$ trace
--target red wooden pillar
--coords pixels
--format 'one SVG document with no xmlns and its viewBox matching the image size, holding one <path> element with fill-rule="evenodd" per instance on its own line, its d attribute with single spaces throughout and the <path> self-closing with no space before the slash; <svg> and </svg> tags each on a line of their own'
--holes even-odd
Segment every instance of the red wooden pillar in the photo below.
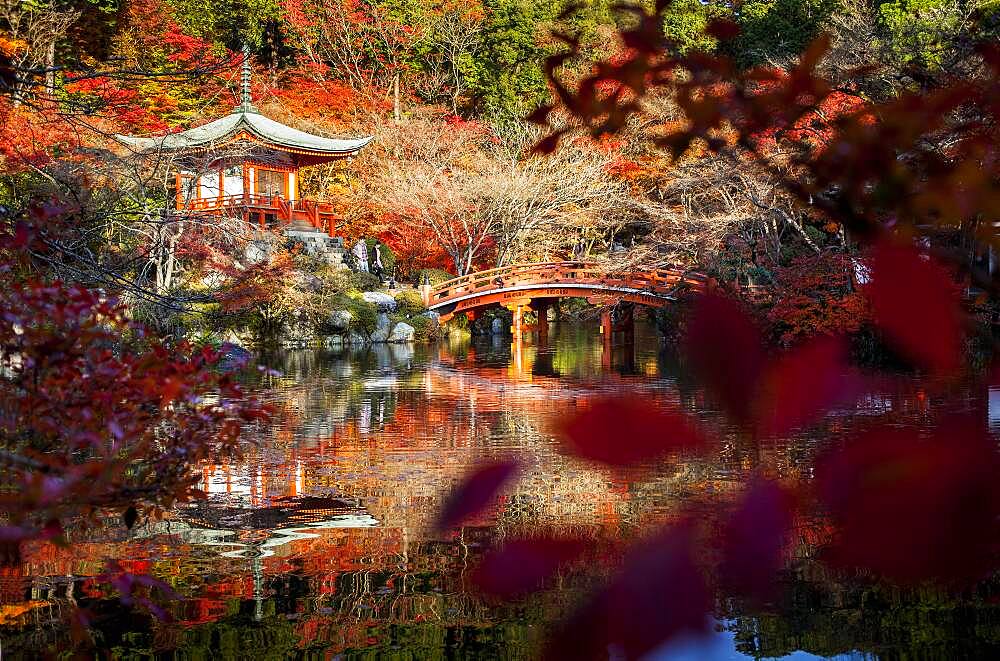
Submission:
<svg viewBox="0 0 1000 661">
<path fill-rule="evenodd" d="M 250 177 L 249 164 L 246 162 L 242 162 L 242 189 L 243 211 L 243 217 L 245 222 L 251 222 L 251 213 L 249 209 L 249 201 Z"/>
<path fill-rule="evenodd" d="M 524 362 L 523 341 L 521 335 L 515 334 L 512 339 L 511 348 L 512 363 L 514 368 L 514 372 L 518 375 L 524 374 L 525 369 Z"/>
<path fill-rule="evenodd" d="M 513 320 L 511 328 L 511 331 L 515 339 L 515 341 L 521 338 L 523 327 L 523 320 L 524 306 L 519 304 L 512 307 L 513 316 Z"/>
<path fill-rule="evenodd" d="M 625 343 L 631 343 L 634 338 L 634 306 L 628 304 L 622 312 L 622 317 L 619 323 L 619 327 L 626 335 Z"/>
<path fill-rule="evenodd" d="M 221 211 L 223 203 L 224 195 L 224 168 L 220 167 L 219 174 L 218 202 L 218 206 Z"/>
<path fill-rule="evenodd" d="M 612 349 L 613 326 L 612 317 L 610 308 L 606 308 L 602 310 L 601 319 L 601 324 L 600 331 L 602 335 L 603 344 L 602 355 L 602 366 L 606 369 L 610 369 L 612 362 Z"/>
<path fill-rule="evenodd" d="M 610 344 L 614 328 L 612 318 L 611 309 L 604 309 L 601 314 L 601 322 L 600 331 L 603 337 L 604 342 Z"/>
<path fill-rule="evenodd" d="M 546 337 L 548 333 L 548 322 L 547 317 L 549 304 L 547 300 L 543 299 L 532 302 L 531 307 L 536 311 L 537 317 L 537 329 L 540 338 Z"/>
<path fill-rule="evenodd" d="M 620 323 L 620 327 L 623 334 L 623 369 L 629 372 L 635 371 L 635 346 L 634 313 L 635 307 L 629 304 L 623 312 L 623 317 Z"/>
</svg>

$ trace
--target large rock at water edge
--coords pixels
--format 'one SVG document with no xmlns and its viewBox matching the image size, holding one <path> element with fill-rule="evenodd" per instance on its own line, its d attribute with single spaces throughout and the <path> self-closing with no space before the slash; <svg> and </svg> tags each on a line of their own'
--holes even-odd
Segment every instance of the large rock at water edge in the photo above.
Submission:
<svg viewBox="0 0 1000 661">
<path fill-rule="evenodd" d="M 397 304 L 394 298 L 389 294 L 382 292 L 371 292 L 362 292 L 362 298 L 369 303 L 375 304 L 380 312 L 395 312 L 397 308 Z"/>
<path fill-rule="evenodd" d="M 308 313 L 301 309 L 289 314 L 283 324 L 280 339 L 281 345 L 287 348 L 302 348 L 310 346 L 316 339 L 316 330 Z"/>
<path fill-rule="evenodd" d="M 428 310 L 429 311 L 422 312 L 419 316 L 427 318 L 435 322 L 436 323 L 440 324 L 440 319 L 441 315 L 437 312 Z"/>
<path fill-rule="evenodd" d="M 376 343 L 387 342 L 390 333 L 391 322 L 387 313 L 383 312 L 380 312 L 377 317 L 377 322 L 375 330 L 372 333 L 370 337 L 371 342 Z"/>
<path fill-rule="evenodd" d="M 225 341 L 219 346 L 220 358 L 217 367 L 223 371 L 236 371 L 248 365 L 252 357 L 251 352 L 241 346 Z"/>
<path fill-rule="evenodd" d="M 368 344 L 368 339 L 362 334 L 357 331 L 352 330 L 349 335 L 347 341 L 348 344 L 355 347 L 362 346 Z"/>
<path fill-rule="evenodd" d="M 415 331 L 414 327 L 404 322 L 398 322 L 393 328 L 388 338 L 388 342 L 393 343 L 398 343 L 413 342 L 415 335 Z"/>
<path fill-rule="evenodd" d="M 327 321 L 328 330 L 332 333 L 337 334 L 343 334 L 348 331 L 352 320 L 352 313 L 348 310 L 335 310 L 330 312 Z"/>
<path fill-rule="evenodd" d="M 501 318 L 497 317 L 492 320 L 491 327 L 491 334 L 495 335 L 499 335 L 504 333 L 504 324 Z"/>
</svg>

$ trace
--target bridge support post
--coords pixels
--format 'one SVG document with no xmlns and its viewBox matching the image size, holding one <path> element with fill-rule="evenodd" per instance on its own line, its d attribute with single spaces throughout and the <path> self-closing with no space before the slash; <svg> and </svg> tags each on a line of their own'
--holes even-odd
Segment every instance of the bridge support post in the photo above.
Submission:
<svg viewBox="0 0 1000 661">
<path fill-rule="evenodd" d="M 537 317 L 537 330 L 540 338 L 547 337 L 548 331 L 548 317 L 549 302 L 544 299 L 532 301 L 531 305 L 532 309 L 536 311 Z"/>
<path fill-rule="evenodd" d="M 606 344 L 610 344 L 614 330 L 614 327 L 612 315 L 610 308 L 602 310 L 601 317 L 600 332 Z"/>
<path fill-rule="evenodd" d="M 622 313 L 622 317 L 620 321 L 620 327 L 623 334 L 623 359 L 622 368 L 625 373 L 635 373 L 635 326 L 634 322 L 635 306 L 630 304 L 626 306 Z"/>
<path fill-rule="evenodd" d="M 524 312 L 531 302 L 529 298 L 524 298 L 504 302 L 503 306 L 512 312 L 512 324 L 510 329 L 515 340 L 520 339 L 524 326 L 523 320 Z"/>
<path fill-rule="evenodd" d="M 635 309 L 633 305 L 627 305 L 621 312 L 621 317 L 618 326 L 625 336 L 623 340 L 626 345 L 634 345 L 634 313 Z"/>
<path fill-rule="evenodd" d="M 519 304 L 512 306 L 513 319 L 512 321 L 511 332 L 516 342 L 521 339 L 523 328 L 523 322 L 524 306 Z"/>
<path fill-rule="evenodd" d="M 432 289 L 433 289 L 427 274 L 425 274 L 421 283 L 418 289 L 425 306 L 429 306 L 431 302 Z"/>
<path fill-rule="evenodd" d="M 610 369 L 612 361 L 612 353 L 613 325 L 611 309 L 607 307 L 602 311 L 600 331 L 602 335 L 603 346 L 602 353 L 602 366 L 606 369 Z"/>
</svg>

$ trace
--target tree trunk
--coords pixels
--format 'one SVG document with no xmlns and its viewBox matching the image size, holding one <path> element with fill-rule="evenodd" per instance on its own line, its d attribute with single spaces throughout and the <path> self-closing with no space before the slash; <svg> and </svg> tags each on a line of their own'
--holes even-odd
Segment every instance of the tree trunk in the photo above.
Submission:
<svg viewBox="0 0 1000 661">
<path fill-rule="evenodd" d="M 400 92 L 399 86 L 400 84 L 400 73 L 396 71 L 393 81 L 393 108 L 394 120 L 397 124 L 401 121 Z"/>
<path fill-rule="evenodd" d="M 55 67 L 56 41 L 54 38 L 47 47 L 45 62 L 45 87 L 47 95 L 50 99 L 54 99 L 55 93 Z"/>
</svg>

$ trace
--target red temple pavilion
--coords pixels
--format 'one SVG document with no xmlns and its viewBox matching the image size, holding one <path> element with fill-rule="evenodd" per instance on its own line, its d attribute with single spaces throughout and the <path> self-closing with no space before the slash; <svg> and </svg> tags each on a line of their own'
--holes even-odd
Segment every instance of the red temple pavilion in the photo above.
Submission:
<svg viewBox="0 0 1000 661">
<path fill-rule="evenodd" d="M 175 182 L 176 209 L 181 212 L 240 217 L 265 229 L 283 229 L 290 235 L 306 233 L 318 234 L 317 230 L 333 237 L 338 219 L 330 203 L 299 198 L 299 168 L 352 157 L 371 141 L 371 137 L 340 139 L 319 136 L 284 125 L 261 114 L 251 102 L 249 61 L 245 56 L 242 74 L 242 103 L 227 116 L 185 131 L 154 137 L 117 136 L 118 140 L 139 152 L 149 154 L 170 154 L 176 163 Z"/>
</svg>

